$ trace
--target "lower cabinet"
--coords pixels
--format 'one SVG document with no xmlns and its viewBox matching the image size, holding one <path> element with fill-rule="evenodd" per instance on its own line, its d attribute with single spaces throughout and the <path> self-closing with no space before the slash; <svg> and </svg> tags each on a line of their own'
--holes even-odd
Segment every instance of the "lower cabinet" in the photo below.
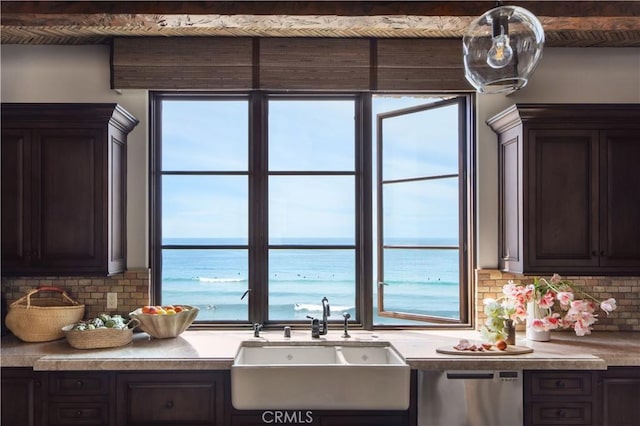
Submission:
<svg viewBox="0 0 640 426">
<path fill-rule="evenodd" d="M 36 372 L 29 368 L 2 368 L 1 381 L 2 401 L 1 424 L 12 426 L 73 426 L 77 425 L 106 426 L 259 426 L 270 425 L 353 426 L 415 426 L 415 403 L 406 411 L 289 410 L 237 411 L 231 406 L 230 371 L 82 371 Z"/>
<path fill-rule="evenodd" d="M 156 425 L 179 425 L 183 426 L 198 425 L 225 425 L 225 382 L 229 372 L 204 372 L 155 372 L 133 373 L 118 373 L 116 389 L 117 401 L 117 424 L 133 426 Z"/>
<path fill-rule="evenodd" d="M 115 426 L 115 405 L 111 403 L 111 397 L 113 393 L 114 374 L 109 372 L 75 371 L 53 372 L 48 374 L 48 386 L 46 412 L 47 424 L 54 426 L 90 425 L 101 426 Z"/>
<path fill-rule="evenodd" d="M 599 385 L 600 391 L 599 400 L 599 404 L 602 408 L 598 424 L 604 426 L 634 426 L 639 424 L 640 420 L 640 368 L 614 367 L 599 373 Z"/>
<path fill-rule="evenodd" d="M 610 426 L 636 426 L 640 417 L 640 367 L 611 367 L 607 370 L 599 371 L 554 371 L 550 370 L 526 371 L 524 376 L 525 426 L 551 425 Z"/>
<path fill-rule="evenodd" d="M 0 424 L 4 425 L 19 426 L 40 426 L 46 424 L 44 417 L 44 402 L 46 395 L 46 381 L 47 377 L 45 373 L 35 372 L 30 368 L 2 368 L 0 392 L 1 398 L 0 415 Z"/>
<path fill-rule="evenodd" d="M 595 418 L 595 402 L 596 372 L 588 371 L 562 371 L 547 370 L 543 371 L 526 371 L 524 375 L 524 420 L 525 426 L 551 425 L 576 425 L 585 426 L 596 425 Z"/>
</svg>

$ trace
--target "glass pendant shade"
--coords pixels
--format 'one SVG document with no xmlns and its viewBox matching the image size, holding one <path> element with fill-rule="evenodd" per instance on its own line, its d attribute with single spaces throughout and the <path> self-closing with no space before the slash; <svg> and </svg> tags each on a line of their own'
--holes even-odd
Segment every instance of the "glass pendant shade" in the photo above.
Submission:
<svg viewBox="0 0 640 426">
<path fill-rule="evenodd" d="M 516 6 L 501 6 L 490 10 L 472 22 L 463 38 L 463 48 L 465 71 L 465 78 L 481 93 L 511 93 L 525 86 L 541 58 L 545 39 L 543 27 L 535 15 L 523 8 Z"/>
</svg>

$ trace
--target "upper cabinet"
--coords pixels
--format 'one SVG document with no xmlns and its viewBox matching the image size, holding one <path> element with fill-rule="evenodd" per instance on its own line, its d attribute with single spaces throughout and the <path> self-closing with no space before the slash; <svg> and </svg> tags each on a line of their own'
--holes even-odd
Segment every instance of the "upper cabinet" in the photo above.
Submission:
<svg viewBox="0 0 640 426">
<path fill-rule="evenodd" d="M 117 104 L 6 104 L 2 105 L 1 175 L 2 181 L 2 276 L 63 275 L 106 275 L 124 271 L 126 264 L 126 138 L 139 121 Z"/>
<path fill-rule="evenodd" d="M 549 274 L 556 272 L 561 274 L 640 275 L 640 105 L 600 104 L 518 104 L 507 109 L 486 122 L 498 134 L 499 150 L 499 265 L 502 270 L 521 273 Z"/>
</svg>

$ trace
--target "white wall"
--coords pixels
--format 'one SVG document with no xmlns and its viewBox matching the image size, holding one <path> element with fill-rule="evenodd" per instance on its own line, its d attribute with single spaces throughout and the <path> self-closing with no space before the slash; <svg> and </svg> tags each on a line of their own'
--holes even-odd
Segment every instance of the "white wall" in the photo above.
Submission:
<svg viewBox="0 0 640 426">
<path fill-rule="evenodd" d="M 147 229 L 148 121 L 147 92 L 142 90 L 126 90 L 121 95 L 109 89 L 109 50 L 107 46 L 37 46 L 3 45 L 1 55 L 1 102 L 118 102 L 138 118 L 140 123 L 130 135 L 128 149 L 128 264 L 130 269 L 148 266 L 147 243 Z M 544 53 L 542 61 L 527 87 L 512 95 L 483 95 L 477 97 L 478 191 L 478 266 L 489 268 L 497 266 L 497 138 L 485 123 L 487 119 L 514 103 L 598 102 L 609 103 L 640 103 L 640 48 L 547 48 Z"/>
<path fill-rule="evenodd" d="M 1 102 L 117 102 L 141 121 L 129 136 L 127 150 L 128 159 L 127 178 L 127 269 L 148 268 L 147 242 L 148 238 L 147 213 L 147 191 L 148 159 L 147 150 L 148 128 L 148 105 L 147 90 L 127 90 L 121 95 L 110 89 L 109 46 L 39 46 L 1 45 L 0 76 Z"/>
</svg>

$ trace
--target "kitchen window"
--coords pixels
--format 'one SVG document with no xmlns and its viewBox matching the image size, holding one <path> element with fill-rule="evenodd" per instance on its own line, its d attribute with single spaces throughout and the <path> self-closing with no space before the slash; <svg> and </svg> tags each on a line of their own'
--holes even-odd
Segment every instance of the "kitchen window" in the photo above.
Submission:
<svg viewBox="0 0 640 426">
<path fill-rule="evenodd" d="M 303 322 L 322 315 L 321 299 L 326 296 L 331 304 L 331 321 L 342 322 L 343 314 L 350 314 L 352 323 L 366 327 L 460 324 L 468 323 L 468 204 L 469 96 L 342 94 L 288 94 L 257 92 L 233 94 L 157 92 L 151 95 L 151 217 L 152 299 L 156 304 L 193 304 L 201 309 L 196 325 L 208 326 L 259 323 L 266 325 Z"/>
</svg>

